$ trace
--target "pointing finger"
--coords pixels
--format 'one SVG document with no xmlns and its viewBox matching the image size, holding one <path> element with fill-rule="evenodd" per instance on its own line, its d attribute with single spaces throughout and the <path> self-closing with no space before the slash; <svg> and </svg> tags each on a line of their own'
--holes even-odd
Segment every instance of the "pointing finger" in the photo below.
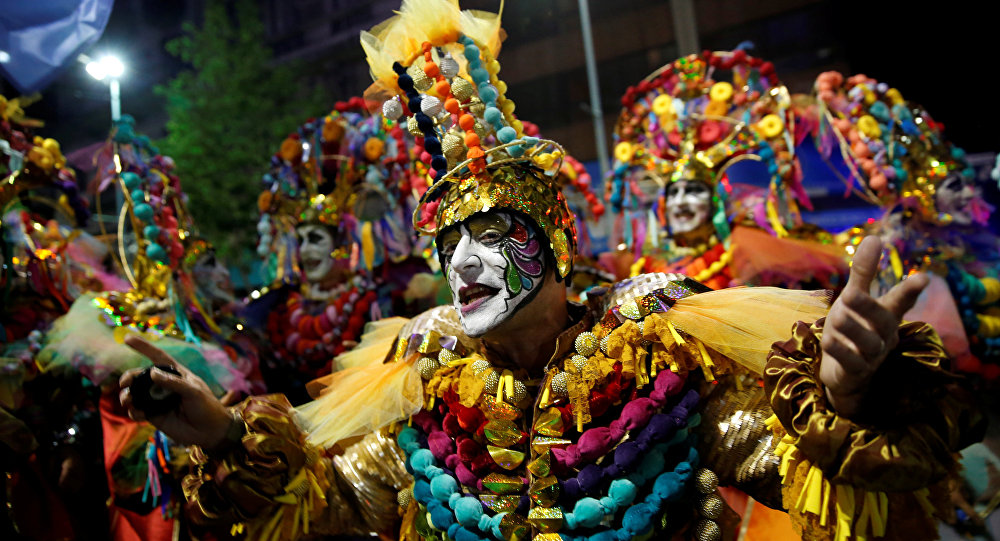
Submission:
<svg viewBox="0 0 1000 541">
<path fill-rule="evenodd" d="M 916 302 L 920 294 L 929 283 L 929 278 L 924 273 L 919 273 L 911 276 L 895 286 L 885 295 L 879 299 L 879 303 L 901 320 L 904 314 L 912 308 Z"/>
<path fill-rule="evenodd" d="M 183 374 L 187 369 L 162 350 L 141 337 L 133 335 L 125 337 L 125 344 L 149 359 L 155 365 L 167 365 L 173 367 Z"/>
<path fill-rule="evenodd" d="M 869 235 L 863 239 L 857 249 L 853 258 L 848 281 L 846 289 L 858 289 L 867 294 L 870 290 L 871 283 L 876 274 L 881 256 L 882 246 L 881 239 L 874 235 Z"/>
</svg>

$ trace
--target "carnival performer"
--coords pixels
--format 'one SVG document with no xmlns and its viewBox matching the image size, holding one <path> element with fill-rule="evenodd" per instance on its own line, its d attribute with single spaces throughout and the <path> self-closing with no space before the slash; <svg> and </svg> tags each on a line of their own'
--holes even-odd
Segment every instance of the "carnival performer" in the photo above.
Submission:
<svg viewBox="0 0 1000 541">
<path fill-rule="evenodd" d="M 356 345 L 367 322 L 394 314 L 414 314 L 433 304 L 436 284 L 424 259 L 429 243 L 415 236 L 408 221 L 416 201 L 412 192 L 427 189 L 421 173 L 412 166 L 418 150 L 401 125 L 369 114 L 361 97 L 337 103 L 331 113 L 321 119 L 311 119 L 283 142 L 273 158 L 271 171 L 263 177 L 265 188 L 259 199 L 260 210 L 258 251 L 269 274 L 260 300 L 253 300 L 247 310 L 252 322 L 265 330 L 269 353 L 265 357 L 265 374 L 269 391 L 285 393 L 294 404 L 308 401 L 305 383 L 334 371 L 333 358 Z"/>
<path fill-rule="evenodd" d="M 927 293 L 910 316 L 933 323 L 961 371 L 976 373 L 991 381 L 1000 376 L 1000 286 L 997 276 L 1000 265 L 1000 239 L 985 226 L 993 209 L 981 197 L 964 152 L 946 139 L 941 125 L 923 107 L 904 99 L 899 90 L 861 74 L 846 78 L 836 71 L 819 75 L 815 87 L 820 109 L 818 140 L 822 154 L 840 153 L 850 170 L 849 187 L 887 212 L 878 222 L 849 231 L 849 244 L 856 245 L 867 232 L 880 235 L 887 249 L 879 277 L 879 290 L 885 291 L 913 272 L 929 272 L 933 279 Z"/>
<path fill-rule="evenodd" d="M 381 321 L 350 355 L 368 360 L 328 378 L 316 401 L 295 412 L 282 397 L 253 398 L 227 411 L 188 370 L 176 376 L 154 369 L 154 382 L 179 396 L 180 407 L 152 420 L 178 440 L 194 444 L 199 473 L 187 480 L 188 511 L 198 523 L 246 530 L 250 539 L 284 539 L 336 531 L 391 531 L 401 522 L 400 539 L 625 539 L 682 534 L 720 540 L 730 525 L 715 486 L 735 483 L 790 511 L 807 539 L 860 537 L 921 538 L 931 529 L 953 464 L 952 453 L 981 435 L 982 422 L 942 364 L 947 359 L 932 330 L 921 324 L 900 324 L 900 318 L 926 282 L 915 274 L 880 299 L 866 294 L 879 253 L 878 240 L 866 241 L 857 254 L 850 283 L 827 315 L 826 293 L 755 288 L 713 291 L 680 276 L 644 275 L 620 283 L 585 306 L 567 304 L 564 281 L 570 272 L 576 243 L 574 223 L 552 174 L 562 151 L 555 143 L 523 136 L 498 72 L 499 17 L 483 12 L 462 12 L 451 1 L 404 2 L 398 16 L 362 36 L 378 90 L 389 96 L 384 111 L 409 110 L 423 131 L 434 180 L 413 217 L 418 228 L 434 236 L 453 295 L 453 305 L 435 308 L 407 322 Z M 127 342 L 159 365 L 175 365 L 167 354 L 131 336 Z M 137 418 L 132 372 L 122 377 L 122 401 Z M 452 158 L 442 153 L 447 139 L 468 149 Z M 770 349 L 773 340 L 792 330 L 793 338 Z M 336 445 L 345 450 L 331 459 L 322 451 Z"/>
<path fill-rule="evenodd" d="M 22 108 L 33 100 L 0 98 L 0 248 L 0 435 L 0 463 L 4 464 L 0 484 L 0 503 L 7 511 L 0 521 L 0 537 L 7 539 L 61 540 L 71 538 L 102 538 L 107 536 L 107 522 L 102 520 L 107 491 L 90 487 L 101 486 L 100 424 L 96 406 L 98 391 L 74 371 L 58 370 L 42 371 L 36 361 L 45 331 L 83 292 L 115 286 L 116 279 L 101 266 L 103 245 L 83 231 L 91 214 L 57 141 L 31 134 L 41 124 L 26 117 Z"/>
<path fill-rule="evenodd" d="M 654 271 L 681 272 L 715 289 L 741 284 L 825 287 L 842 286 L 847 270 L 840 259 L 842 252 L 832 245 L 832 236 L 802 223 L 799 206 L 811 209 L 795 150 L 805 133 L 797 122 L 792 99 L 770 64 L 739 49 L 729 52 L 710 52 L 684 57 L 662 67 L 626 92 L 615 132 L 614 164 L 605 189 L 613 210 L 618 214 L 612 246 L 622 242 L 628 251 L 614 265 L 619 276 Z M 731 183 L 727 169 L 745 159 L 765 164 L 770 188 L 762 196 L 748 186 Z"/>
<path fill-rule="evenodd" d="M 130 420 L 116 399 L 118 378 L 125 370 L 149 364 L 121 342 L 129 334 L 145 336 L 171 352 L 208 382 L 215 397 L 230 392 L 247 394 L 255 388 L 249 381 L 257 377 L 253 359 L 229 339 L 229 330 L 220 329 L 209 309 L 211 300 L 200 296 L 193 280 L 193 265 L 204 250 L 186 206 L 181 180 L 173 171 L 173 160 L 160 154 L 145 136 L 135 133 L 133 117 L 124 114 L 114 127 L 105 147 L 98 155 L 94 185 L 99 189 L 122 189 L 125 203 L 119 214 L 117 255 L 129 285 L 120 290 L 86 294 L 75 300 L 66 315 L 57 320 L 44 336 L 37 363 L 46 371 L 73 371 L 101 389 L 99 408 L 103 437 L 105 486 L 111 497 L 101 496 L 102 510 L 110 518 L 110 538 L 119 541 L 168 541 L 183 529 L 179 520 L 180 483 L 187 452 L 149 424 Z"/>
</svg>

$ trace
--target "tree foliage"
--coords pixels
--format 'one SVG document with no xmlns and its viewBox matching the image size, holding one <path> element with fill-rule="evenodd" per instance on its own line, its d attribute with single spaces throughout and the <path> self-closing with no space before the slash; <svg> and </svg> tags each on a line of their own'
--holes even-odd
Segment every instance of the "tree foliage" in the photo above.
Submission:
<svg viewBox="0 0 1000 541">
<path fill-rule="evenodd" d="M 260 178 L 267 170 L 270 158 L 285 136 L 308 118 L 323 111 L 319 88 L 306 85 L 307 73 L 303 64 L 275 63 L 273 54 L 265 42 L 265 30 L 253 0 L 207 0 L 201 27 L 186 23 L 183 35 L 167 43 L 166 50 L 190 67 L 156 91 L 166 98 L 167 136 L 161 143 L 161 151 L 174 159 L 198 229 L 224 256 L 243 261 L 252 253 L 255 241 L 256 202 L 260 189 Z"/>
</svg>

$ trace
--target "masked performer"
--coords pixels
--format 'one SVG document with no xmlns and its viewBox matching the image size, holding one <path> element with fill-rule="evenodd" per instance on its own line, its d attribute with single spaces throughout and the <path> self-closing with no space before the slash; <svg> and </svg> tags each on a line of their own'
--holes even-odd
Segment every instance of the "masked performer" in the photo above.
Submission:
<svg viewBox="0 0 1000 541">
<path fill-rule="evenodd" d="M 690 55 L 661 68 L 627 91 L 615 132 L 615 163 L 606 188 L 612 208 L 618 215 L 612 245 L 621 242 L 631 252 L 616 264 L 618 275 L 652 271 L 682 272 L 715 289 L 737 284 L 834 287 L 842 284 L 847 270 L 840 260 L 840 251 L 830 245 L 831 236 L 801 222 L 799 205 L 810 208 L 795 150 L 805 133 L 798 127 L 789 94 L 776 75 L 772 64 L 738 50 Z M 731 182 L 727 171 L 734 164 L 747 159 L 763 163 L 770 186 L 765 197 L 746 187 Z"/>
<path fill-rule="evenodd" d="M 643 275 L 617 284 L 603 296 L 589 295 L 589 306 L 567 304 L 564 282 L 571 271 L 576 242 L 575 226 L 553 175 L 562 150 L 552 142 L 524 136 L 498 72 L 499 22 L 497 15 L 459 10 L 451 2 L 404 3 L 397 17 L 362 36 L 372 69 L 388 113 L 408 110 L 423 133 L 433 180 L 413 218 L 418 228 L 434 235 L 453 296 L 453 305 L 435 308 L 405 323 L 384 320 L 350 355 L 369 359 L 327 378 L 317 400 L 295 413 L 282 397 L 250 399 L 231 411 L 220 406 L 192 374 L 155 371 L 154 382 L 180 396 L 181 407 L 154 421 L 183 441 L 198 444 L 199 474 L 188 479 L 189 511 L 199 523 L 246 530 L 251 539 L 286 539 L 323 532 L 380 531 L 407 539 L 626 539 L 678 535 L 720 540 L 731 524 L 716 490 L 717 484 L 736 484 L 791 512 L 807 538 L 919 537 L 932 527 L 957 450 L 982 433 L 982 422 L 941 364 L 946 358 L 932 331 L 922 324 L 900 324 L 899 317 L 926 282 L 919 274 L 877 300 L 866 293 L 879 250 L 877 239 L 865 243 L 855 262 L 853 280 L 827 315 L 825 293 L 756 288 L 711 291 L 681 276 Z M 137 339 L 128 342 L 160 364 L 173 364 L 168 355 Z M 124 404 L 133 406 L 132 373 L 122 378 Z M 344 452 L 330 459 L 322 449 L 340 447 Z M 792 329 L 793 339 L 770 345 Z"/>
<path fill-rule="evenodd" d="M 272 169 L 264 178 L 265 189 L 259 199 L 260 212 L 258 253 L 264 258 L 269 284 L 260 300 L 251 303 L 248 312 L 266 331 L 270 354 L 266 355 L 265 374 L 270 391 L 286 393 L 296 404 L 308 400 L 304 384 L 335 369 L 332 359 L 358 343 L 365 323 L 393 313 L 417 313 L 429 303 L 419 297 L 434 297 L 435 283 L 424 260 L 429 243 L 416 238 L 408 221 L 415 202 L 413 191 L 426 188 L 426 182 L 412 165 L 418 150 L 401 125 L 368 114 L 361 97 L 338 103 L 328 116 L 311 120 L 284 141 L 272 160 Z"/>
<path fill-rule="evenodd" d="M 898 90 L 860 74 L 846 79 L 840 73 L 828 72 L 817 78 L 816 93 L 821 106 L 820 149 L 824 154 L 841 153 L 850 170 L 850 188 L 886 210 L 886 215 L 876 223 L 849 232 L 855 245 L 866 232 L 879 234 L 887 244 L 879 281 L 883 292 L 912 272 L 929 271 L 933 281 L 912 316 L 933 323 L 962 371 L 978 373 L 992 381 L 1000 374 L 996 348 L 1000 343 L 1000 281 L 996 280 L 1000 256 L 998 238 L 985 227 L 992 208 L 982 200 L 973 180 L 974 175 L 961 150 L 944 138 L 943 127 L 918 105 L 904 99 Z"/>
</svg>

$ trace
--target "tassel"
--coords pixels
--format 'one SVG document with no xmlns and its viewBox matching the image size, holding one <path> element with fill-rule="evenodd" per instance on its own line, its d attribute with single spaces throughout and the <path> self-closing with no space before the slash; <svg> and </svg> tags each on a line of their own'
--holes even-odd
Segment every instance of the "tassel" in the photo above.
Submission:
<svg viewBox="0 0 1000 541">
<path fill-rule="evenodd" d="M 667 326 L 674 340 L 678 344 L 682 344 L 686 343 L 684 339 L 678 332 L 674 326 L 670 321 L 667 321 Z"/>
</svg>

